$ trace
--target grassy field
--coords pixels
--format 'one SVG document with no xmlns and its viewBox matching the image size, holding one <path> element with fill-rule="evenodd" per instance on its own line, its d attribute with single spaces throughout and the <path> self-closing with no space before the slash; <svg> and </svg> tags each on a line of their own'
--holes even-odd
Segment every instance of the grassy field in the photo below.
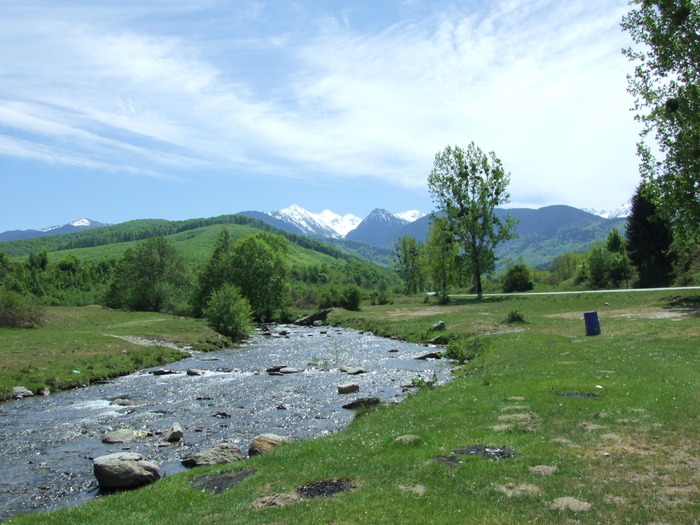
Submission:
<svg viewBox="0 0 700 525">
<path fill-rule="evenodd" d="M 77 507 L 47 514 L 15 517 L 10 523 L 72 524 L 241 523 L 428 524 L 535 524 L 692 524 L 700 521 L 700 362 L 697 342 L 700 335 L 699 297 L 687 292 L 646 292 L 638 293 L 516 297 L 469 300 L 438 308 L 414 297 L 381 307 L 364 307 L 362 312 L 333 312 L 331 322 L 419 341 L 433 337 L 432 324 L 444 320 L 449 337 L 478 342 L 473 360 L 455 371 L 455 379 L 444 386 L 421 388 L 405 402 L 362 413 L 346 431 L 319 439 L 284 445 L 273 452 L 224 467 L 196 469 L 133 492 L 117 494 Z M 289 505 L 259 508 L 262 497 L 285 493 L 290 501 L 304 484 L 338 479 L 354 489 L 326 498 L 304 498 Z M 251 468 L 254 473 L 221 495 L 190 485 L 212 474 L 232 474 Z M 586 337 L 582 313 L 595 310 L 599 313 L 602 335 Z M 513 457 L 494 459 L 458 453 L 468 449 Z M 523 323 L 503 323 L 515 310 L 525 318 Z M 418 436 L 405 442 L 396 438 L 408 435 Z"/>
<path fill-rule="evenodd" d="M 17 329 L 0 327 L 0 400 L 9 399 L 12 387 L 23 386 L 35 392 L 45 389 L 58 390 L 84 385 L 94 381 L 129 373 L 137 369 L 160 365 L 180 359 L 188 355 L 180 350 L 162 345 L 169 342 L 174 346 L 194 346 L 206 349 L 219 345 L 220 341 L 216 333 L 206 326 L 205 321 L 152 313 L 130 313 L 107 309 L 97 306 L 75 308 L 58 307 L 46 309 L 46 322 L 38 329 Z"/>
</svg>

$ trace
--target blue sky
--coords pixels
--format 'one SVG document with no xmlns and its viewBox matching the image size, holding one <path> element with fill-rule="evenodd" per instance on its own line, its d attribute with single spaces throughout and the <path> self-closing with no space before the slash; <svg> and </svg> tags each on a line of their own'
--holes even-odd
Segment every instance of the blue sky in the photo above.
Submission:
<svg viewBox="0 0 700 525">
<path fill-rule="evenodd" d="M 511 174 L 511 205 L 534 207 L 560 203 L 585 208 L 612 209 L 629 200 L 638 182 L 636 147 L 638 124 L 634 122 L 625 78 L 633 69 L 619 51 L 630 43 L 618 24 L 628 9 L 627 0 L 495 0 L 491 1 L 373 0 L 226 1 L 222 0 L 3 0 L 0 30 L 0 173 L 2 184 L 0 231 L 44 227 L 85 217 L 111 223 L 143 218 L 186 219 L 254 210 L 268 211 L 296 204 L 317 213 L 324 209 L 364 216 L 377 206 L 397 212 L 413 209 L 429 212 L 433 207 L 426 184 L 435 154 L 449 144 L 466 147 L 472 140 L 485 151 L 494 151 Z"/>
</svg>

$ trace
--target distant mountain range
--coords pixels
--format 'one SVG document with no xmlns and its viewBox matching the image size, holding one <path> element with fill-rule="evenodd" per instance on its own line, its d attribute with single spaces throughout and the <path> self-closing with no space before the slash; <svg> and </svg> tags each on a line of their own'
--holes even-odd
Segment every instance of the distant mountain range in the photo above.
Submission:
<svg viewBox="0 0 700 525">
<path fill-rule="evenodd" d="M 0 242 L 58 235 L 72 233 L 89 229 L 105 226 L 106 224 L 91 220 L 92 219 L 83 218 L 67 224 L 59 225 L 46 228 L 38 229 L 19 230 L 7 231 L 0 234 Z"/>
<path fill-rule="evenodd" d="M 282 210 L 269 212 L 245 211 L 237 214 L 257 219 L 286 232 L 314 238 L 342 250 L 378 262 L 386 263 L 396 241 L 405 234 L 423 242 L 427 239 L 431 217 L 414 210 L 400 213 L 393 213 L 383 209 L 376 209 L 363 219 L 350 214 L 340 215 L 328 209 L 318 214 L 307 211 L 296 204 Z M 569 252 L 582 252 L 588 250 L 592 242 L 604 240 L 612 229 L 624 230 L 630 209 L 627 205 L 611 212 L 593 212 L 562 205 L 533 208 L 496 209 L 500 217 L 509 214 L 519 220 L 516 230 L 518 238 L 500 244 L 495 251 L 501 265 L 506 261 L 524 262 L 532 266 L 547 267 L 556 256 Z M 36 230 L 19 230 L 0 233 L 0 242 L 71 233 L 106 225 L 89 219 L 82 219 L 68 224 Z"/>
</svg>

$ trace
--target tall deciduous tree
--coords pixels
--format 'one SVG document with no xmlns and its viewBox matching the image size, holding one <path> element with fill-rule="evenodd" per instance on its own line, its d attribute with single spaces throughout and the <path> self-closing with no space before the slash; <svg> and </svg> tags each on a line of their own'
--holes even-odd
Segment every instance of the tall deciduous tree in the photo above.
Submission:
<svg viewBox="0 0 700 525">
<path fill-rule="evenodd" d="M 445 303 L 449 300 L 449 286 L 457 280 L 460 263 L 459 250 L 449 222 L 445 216 L 432 216 L 428 239 L 425 246 L 425 255 L 426 265 L 433 282 L 437 286 L 440 302 Z"/>
<path fill-rule="evenodd" d="M 507 187 L 511 178 L 504 170 L 501 162 L 493 152 L 486 154 L 472 142 L 465 150 L 459 147 L 448 146 L 436 155 L 433 168 L 428 179 L 430 192 L 437 204 L 438 209 L 443 212 L 457 238 L 467 266 L 474 280 L 474 284 L 478 297 L 482 298 L 482 275 L 494 272 L 496 259 L 494 249 L 501 242 L 514 237 L 513 232 L 516 221 L 508 214 L 503 222 L 495 213 L 495 207 L 510 202 Z"/>
<path fill-rule="evenodd" d="M 423 279 L 421 263 L 423 248 L 422 244 L 413 237 L 406 235 L 402 235 L 395 243 L 392 255 L 392 264 L 395 269 L 404 283 L 406 294 L 416 294 L 423 285 Z"/>
<path fill-rule="evenodd" d="M 158 311 L 179 308 L 189 288 L 189 276 L 183 259 L 168 240 L 163 237 L 150 238 L 127 250 L 120 261 L 113 281 L 108 292 L 106 301 L 108 306 L 141 311 Z"/>
<path fill-rule="evenodd" d="M 638 151 L 641 160 L 640 168 L 657 205 L 671 221 L 677 240 L 696 242 L 700 231 L 700 37 L 700 5 L 697 0 L 631 0 L 631 4 L 635 6 L 623 19 L 622 26 L 639 46 L 637 50 L 630 48 L 622 51 L 630 60 L 636 63 L 634 75 L 628 77 L 628 90 L 635 98 L 636 119 L 643 124 Z M 654 150 L 660 153 L 662 160 L 655 159 Z"/>
<path fill-rule="evenodd" d="M 231 258 L 232 278 L 231 282 L 241 290 L 242 294 L 249 302 L 255 319 L 262 321 L 266 321 L 272 318 L 277 311 L 285 309 L 289 295 L 289 286 L 288 281 L 289 269 L 287 260 L 288 250 L 287 241 L 283 237 L 269 233 L 258 233 L 241 238 L 234 246 Z"/>
<path fill-rule="evenodd" d="M 666 220 L 658 214 L 656 206 L 645 194 L 644 185 L 640 185 L 632 199 L 631 213 L 627 220 L 626 241 L 627 252 L 632 263 L 637 268 L 638 274 L 637 286 L 643 288 L 668 286 L 671 281 L 674 257 L 671 252 L 671 247 L 673 238 L 670 226 Z"/>
</svg>

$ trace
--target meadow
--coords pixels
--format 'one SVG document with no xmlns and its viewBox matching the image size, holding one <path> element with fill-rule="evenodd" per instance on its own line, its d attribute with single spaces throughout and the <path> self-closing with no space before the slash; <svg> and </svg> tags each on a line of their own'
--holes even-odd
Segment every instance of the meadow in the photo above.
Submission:
<svg viewBox="0 0 700 525">
<path fill-rule="evenodd" d="M 698 351 L 700 297 L 694 292 L 668 291 L 459 299 L 446 306 L 436 306 L 419 297 L 399 298 L 387 306 L 364 306 L 360 312 L 333 311 L 328 322 L 422 343 L 437 334 L 432 325 L 444 320 L 446 338 L 461 341 L 472 351 L 468 362 L 455 368 L 453 381 L 435 387 L 429 378 L 417 378 L 415 392 L 406 401 L 360 412 L 347 430 L 327 437 L 282 445 L 273 452 L 225 466 L 200 468 L 165 478 L 143 489 L 102 497 L 86 505 L 45 514 L 17 516 L 10 523 L 74 524 L 107 522 L 114 524 L 198 523 L 473 524 L 649 523 L 682 524 L 698 523 L 700 512 L 700 365 Z M 310 484 L 319 483 L 351 489 L 328 497 L 308 498 Z M 598 311 L 602 334 L 586 337 L 583 312 Z M 213 474 L 232 485 L 218 493 L 205 487 Z M 152 323 L 152 337 L 165 324 Z M 129 332 L 122 323 L 120 335 Z"/>
</svg>

